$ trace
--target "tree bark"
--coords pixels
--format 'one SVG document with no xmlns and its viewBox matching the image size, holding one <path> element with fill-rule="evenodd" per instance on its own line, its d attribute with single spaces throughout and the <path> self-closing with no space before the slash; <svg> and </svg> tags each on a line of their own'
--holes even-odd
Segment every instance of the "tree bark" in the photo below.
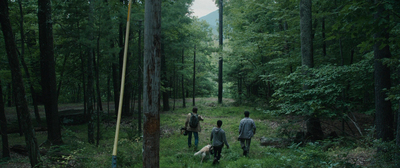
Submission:
<svg viewBox="0 0 400 168">
<path fill-rule="evenodd" d="M 218 78 L 218 103 L 221 104 L 222 102 L 223 86 L 223 79 L 222 81 L 223 73 L 223 59 L 224 58 L 220 57 L 218 63 L 219 67 L 218 65 L 219 69 Z"/>
<path fill-rule="evenodd" d="M 307 67 L 309 68 L 313 68 L 314 64 L 313 59 L 313 53 L 312 48 L 313 44 L 312 37 L 312 5 L 311 0 L 301 0 L 300 3 L 300 27 L 301 35 L 300 33 L 301 41 L 301 53 L 302 65 Z M 309 115 L 311 116 L 307 116 L 307 133 L 313 141 L 314 140 L 319 140 L 323 138 L 323 134 L 319 118 L 314 114 Z M 304 89 L 308 89 L 308 86 L 305 86 Z M 308 72 L 304 72 L 306 76 L 307 74 L 308 76 Z"/>
<path fill-rule="evenodd" d="M 95 56 L 94 49 L 91 44 L 90 46 L 89 44 L 87 55 L 88 53 L 87 66 L 87 94 L 88 102 L 87 100 L 88 112 L 87 118 L 88 124 L 88 141 L 91 145 L 95 143 L 95 139 L 94 134 L 95 134 L 94 125 L 94 120 L 93 122 L 94 116 L 94 86 L 93 67 L 93 63 Z M 89 27 L 93 28 L 94 24 L 94 20 L 93 15 L 94 8 L 93 4 L 94 0 L 90 0 L 89 11 L 90 9 L 88 21 L 90 26 Z M 90 41 L 94 41 L 94 36 L 92 31 L 89 35 L 89 37 Z"/>
<path fill-rule="evenodd" d="M 311 0 L 301 0 L 300 3 L 300 29 L 301 45 L 302 65 L 306 66 L 310 68 L 313 68 L 314 64 L 313 60 L 312 49 L 313 42 L 312 41 L 312 13 L 311 8 L 312 10 L 312 6 Z"/>
<path fill-rule="evenodd" d="M 193 69 L 193 97 L 192 102 L 193 100 L 193 106 L 195 106 L 195 86 L 196 70 L 196 44 L 194 47 L 194 54 Z"/>
<path fill-rule="evenodd" d="M 222 53 L 223 47 L 223 0 L 219 0 L 219 44 L 221 55 Z M 223 61 L 222 54 L 221 56 L 219 62 L 219 67 L 218 84 L 218 103 L 221 104 L 222 102 L 223 87 L 222 78 L 222 69 L 223 71 L 222 65 Z"/>
<path fill-rule="evenodd" d="M 101 98 L 100 81 L 99 77 L 100 71 L 99 69 L 100 65 L 100 34 L 99 35 L 97 39 L 97 59 L 93 60 L 95 71 L 96 88 L 97 98 L 97 107 L 102 113 L 103 111 L 103 110 Z"/>
<path fill-rule="evenodd" d="M 45 111 L 46 115 L 46 120 L 48 128 L 48 139 L 49 143 L 56 145 L 62 144 L 61 129 L 58 112 L 58 102 L 56 88 L 56 84 L 55 63 L 54 58 L 53 37 L 51 13 L 51 4 L 50 0 L 38 0 L 38 11 L 39 33 L 40 55 L 40 60 L 41 82 L 44 100 Z"/>
<path fill-rule="evenodd" d="M 186 104 L 185 99 L 186 101 L 185 97 L 185 94 L 184 90 L 185 92 L 184 85 L 184 76 L 182 73 L 182 79 L 181 83 L 182 87 L 182 93 L 183 107 L 184 109 L 186 106 Z M 182 71 L 184 68 L 184 49 L 182 49 Z"/>
<path fill-rule="evenodd" d="M 144 73 L 143 80 L 144 78 L 143 99 L 144 124 L 143 143 L 143 167 L 159 167 L 160 121 L 160 73 L 161 51 L 161 0 L 147 0 L 145 3 L 145 20 L 144 27 L 145 25 L 144 48 Z"/>
<path fill-rule="evenodd" d="M 10 152 L 8 140 L 7 127 L 7 122 L 6 118 L 4 105 L 3 96 L 1 81 L 0 82 L 0 124 L 2 140 L 2 158 L 5 158 L 10 157 Z"/>
<path fill-rule="evenodd" d="M 377 138 L 386 141 L 390 141 L 394 139 L 393 120 L 393 115 L 391 107 L 391 102 L 384 99 L 388 98 L 384 89 L 390 89 L 391 86 L 390 81 L 390 68 L 386 65 L 383 64 L 383 59 L 392 57 L 389 48 L 387 42 L 382 49 L 381 44 L 388 40 L 389 34 L 385 26 L 379 30 L 381 31 L 375 33 L 373 38 L 378 39 L 373 48 L 374 50 L 374 73 L 375 95 L 375 114 L 376 124 Z M 378 23 L 382 19 L 389 20 L 389 15 L 385 13 L 385 9 L 381 3 L 378 7 L 377 12 L 374 17 Z M 381 0 L 375 0 L 375 4 L 379 4 Z"/>
<path fill-rule="evenodd" d="M 0 1 L 0 22 L 5 42 L 7 56 L 10 67 L 12 78 L 13 89 L 16 97 L 15 102 L 17 110 L 21 113 L 21 122 L 25 137 L 26 146 L 29 154 L 29 158 L 32 168 L 41 164 L 39 149 L 36 138 L 34 134 L 33 128 L 31 123 L 31 119 L 26 98 L 25 90 L 20 69 L 17 52 L 17 48 L 13 34 L 11 25 L 9 17 L 8 6 L 8 1 L 4 0 L 5 1 Z"/>
<path fill-rule="evenodd" d="M 113 83 L 114 97 L 114 111 L 116 116 L 118 115 L 118 111 L 119 97 L 119 93 L 120 87 L 119 83 L 120 81 L 118 77 L 118 64 L 114 61 L 112 64 L 112 79 Z M 113 54 L 113 60 L 116 60 L 116 54 Z M 114 48 L 114 44 L 112 42 L 112 47 L 110 48 Z"/>
<path fill-rule="evenodd" d="M 90 144 L 94 144 L 95 143 L 94 134 L 94 125 L 93 121 L 94 115 L 94 96 L 93 89 L 94 91 L 93 85 L 94 81 L 93 80 L 93 73 L 92 58 L 94 58 L 92 49 L 87 49 L 89 50 L 88 54 L 87 67 L 87 101 L 87 108 L 88 112 L 87 116 L 88 126 L 88 141 Z"/>
</svg>

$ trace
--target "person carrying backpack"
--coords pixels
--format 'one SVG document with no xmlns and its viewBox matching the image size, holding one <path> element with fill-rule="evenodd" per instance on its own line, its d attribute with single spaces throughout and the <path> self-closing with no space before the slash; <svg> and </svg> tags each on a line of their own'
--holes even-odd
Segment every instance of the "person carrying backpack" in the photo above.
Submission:
<svg viewBox="0 0 400 168">
<path fill-rule="evenodd" d="M 195 145 L 195 150 L 197 150 L 198 144 L 198 132 L 202 132 L 201 131 L 200 121 L 203 121 L 204 120 L 201 115 L 198 115 L 197 113 L 198 109 L 197 107 L 193 107 L 192 111 L 193 112 L 188 114 L 185 124 L 185 128 L 187 129 L 188 139 L 188 143 L 189 149 L 192 145 L 191 146 L 192 133 L 193 133 L 195 141 L 194 143 Z"/>
</svg>

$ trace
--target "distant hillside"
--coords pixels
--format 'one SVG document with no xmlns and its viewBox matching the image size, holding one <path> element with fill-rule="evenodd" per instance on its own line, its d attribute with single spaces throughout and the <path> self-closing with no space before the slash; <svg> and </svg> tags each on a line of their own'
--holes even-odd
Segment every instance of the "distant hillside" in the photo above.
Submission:
<svg viewBox="0 0 400 168">
<path fill-rule="evenodd" d="M 217 35 L 218 33 L 218 26 L 217 22 L 218 24 L 219 15 L 219 11 L 217 10 L 215 11 L 210 13 L 198 19 L 203 20 L 205 20 L 208 24 L 209 22 L 210 26 L 213 30 L 213 34 Z"/>
</svg>

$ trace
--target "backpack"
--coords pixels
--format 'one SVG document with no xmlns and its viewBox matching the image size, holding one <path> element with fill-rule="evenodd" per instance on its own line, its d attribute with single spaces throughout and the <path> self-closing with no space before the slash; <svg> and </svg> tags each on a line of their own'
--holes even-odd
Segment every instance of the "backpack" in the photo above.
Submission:
<svg viewBox="0 0 400 168">
<path fill-rule="evenodd" d="M 192 128 L 197 128 L 199 120 L 198 119 L 198 115 L 196 114 L 191 113 L 191 116 L 189 120 L 189 126 Z"/>
</svg>

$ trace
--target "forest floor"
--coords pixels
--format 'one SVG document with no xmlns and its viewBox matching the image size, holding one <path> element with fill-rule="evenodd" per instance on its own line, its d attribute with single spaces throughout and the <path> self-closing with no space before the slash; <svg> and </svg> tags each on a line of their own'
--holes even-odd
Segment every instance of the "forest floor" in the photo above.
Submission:
<svg viewBox="0 0 400 168">
<path fill-rule="evenodd" d="M 260 131 L 255 135 L 253 144 L 259 143 L 254 148 L 261 147 L 259 142 L 262 137 L 293 136 L 296 132 L 305 130 L 305 121 L 301 117 L 295 116 L 289 116 L 273 118 L 266 118 L 262 116 L 262 109 L 259 107 L 242 107 L 234 105 L 236 103 L 231 99 L 224 99 L 222 106 L 217 104 L 217 98 L 200 98 L 196 100 L 196 106 L 199 106 L 199 115 L 203 113 L 208 121 L 203 123 L 204 131 L 198 135 L 207 139 L 210 129 L 216 124 L 216 119 L 221 118 L 230 123 L 225 127 L 228 132 L 228 137 L 232 137 L 227 141 L 237 144 L 235 137 L 237 124 L 236 121 L 242 118 L 244 108 L 250 111 L 259 111 L 260 113 L 254 119 L 259 129 L 265 128 L 265 131 Z M 346 137 L 339 143 L 344 143 L 348 140 L 356 142 L 357 140 L 368 136 L 370 128 L 373 126 L 373 116 L 369 116 L 364 114 L 354 113 L 349 113 L 349 118 L 343 121 L 325 119 L 321 119 L 321 125 L 325 135 L 330 134 L 334 132 L 341 137 Z M 161 126 L 161 138 L 173 138 L 178 130 L 174 127 L 180 128 L 183 125 L 186 113 L 190 112 L 189 107 L 192 107 L 192 99 L 186 99 L 186 109 L 182 108 L 182 100 L 176 100 L 176 111 L 170 111 L 161 113 L 161 115 L 168 116 L 172 118 L 178 117 L 179 123 L 166 119 L 162 119 L 164 123 L 170 123 Z M 347 154 L 344 159 L 352 164 L 364 167 L 368 167 L 376 150 L 365 148 L 352 148 Z M 16 152 L 11 150 L 11 160 L 0 162 L 0 167 L 11 168 L 19 168 L 30 167 L 29 158 L 25 155 Z M 9 146 L 12 147 L 16 145 L 25 145 L 24 140 L 17 133 L 9 134 Z M 16 123 L 16 119 L 15 108 L 9 107 L 6 110 L 8 123 L 12 125 Z M 60 111 L 67 111 L 70 109 L 83 109 L 83 105 L 79 104 L 62 104 L 58 106 Z M 108 106 L 112 116 L 114 113 L 114 104 L 105 102 L 102 104 L 104 113 L 108 113 Z M 46 141 L 47 131 L 36 132 L 36 134 L 39 144 Z M 63 134 L 67 134 L 69 129 L 73 130 L 75 126 L 63 126 Z M 113 126 L 115 121 L 104 123 L 106 130 L 113 131 L 112 129 L 106 129 Z M 132 117 L 122 119 L 122 124 L 135 124 L 128 120 L 132 120 Z M 45 117 L 43 105 L 39 107 L 41 117 Z M 79 130 L 74 130 L 75 133 L 80 133 L 79 129 L 86 128 L 77 126 Z M 51 164 L 47 167 L 65 167 Z M 67 167 L 80 167 L 79 164 L 75 164 Z M 207 140 L 201 140 L 200 144 L 209 142 Z M 170 105 L 172 110 L 174 104 L 172 99 Z M 35 117 L 32 111 L 30 116 Z M 181 167 L 190 167 L 190 165 L 186 165 Z M 229 107 L 229 109 L 224 110 L 225 107 Z M 109 167 L 107 164 L 103 167 Z M 225 165 L 227 168 L 231 165 Z M 34 117 L 32 122 L 35 123 Z M 236 117 L 228 117 L 234 115 Z M 230 124 L 231 122 L 236 124 Z"/>
</svg>

